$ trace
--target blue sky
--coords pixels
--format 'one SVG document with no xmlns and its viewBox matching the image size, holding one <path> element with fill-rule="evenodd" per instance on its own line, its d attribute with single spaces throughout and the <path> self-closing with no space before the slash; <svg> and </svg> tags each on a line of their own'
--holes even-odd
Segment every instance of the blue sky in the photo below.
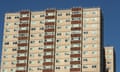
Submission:
<svg viewBox="0 0 120 72">
<path fill-rule="evenodd" d="M 36 11 L 43 10 L 47 8 L 54 8 L 61 9 L 75 7 L 81 6 L 82 7 L 98 7 L 102 8 L 103 12 L 104 22 L 104 42 L 105 46 L 108 45 L 113 45 L 115 47 L 116 55 L 117 72 L 120 72 L 120 61 L 119 63 L 120 59 L 120 47 L 119 49 L 120 45 L 120 18 L 119 19 L 120 15 L 120 7 L 119 9 L 120 5 L 120 0 L 1 0 L 0 3 L 0 26 L 3 26 L 4 22 L 4 13 L 9 12 L 15 12 L 26 9 L 31 9 L 29 10 Z M 0 32 L 1 34 L 3 27 L 1 27 Z"/>
</svg>

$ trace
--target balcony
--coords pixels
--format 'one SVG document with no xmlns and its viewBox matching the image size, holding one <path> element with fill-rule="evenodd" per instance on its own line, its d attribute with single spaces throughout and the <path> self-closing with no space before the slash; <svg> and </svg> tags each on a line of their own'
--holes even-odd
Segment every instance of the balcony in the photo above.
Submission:
<svg viewBox="0 0 120 72">
<path fill-rule="evenodd" d="M 71 54 L 70 57 L 80 57 L 80 54 Z"/>
<path fill-rule="evenodd" d="M 44 36 L 44 38 L 54 38 L 56 36 L 52 35 L 48 35 Z"/>
<path fill-rule="evenodd" d="M 19 27 L 28 27 L 30 25 L 28 24 L 19 24 Z"/>
<path fill-rule="evenodd" d="M 80 37 L 82 35 L 80 34 L 71 34 L 71 37 Z"/>
<path fill-rule="evenodd" d="M 80 43 L 80 40 L 75 40 L 71 41 L 71 44 L 76 43 Z"/>
<path fill-rule="evenodd" d="M 55 63 L 51 62 L 44 62 L 43 65 L 53 65 Z"/>
<path fill-rule="evenodd" d="M 71 24 L 81 24 L 83 22 L 81 21 L 71 21 Z"/>
<path fill-rule="evenodd" d="M 18 46 L 27 46 L 29 44 L 25 43 L 22 43 L 18 44 Z"/>
<path fill-rule="evenodd" d="M 47 55 L 43 56 L 44 60 L 46 58 L 53 58 L 53 55 Z"/>
<path fill-rule="evenodd" d="M 45 42 L 44 45 L 53 45 L 55 43 L 53 42 Z"/>
<path fill-rule="evenodd" d="M 21 18 L 19 19 L 21 20 L 30 20 L 30 17 L 23 17 Z"/>
<path fill-rule="evenodd" d="M 29 38 L 27 37 L 18 37 L 18 40 L 27 40 Z"/>
<path fill-rule="evenodd" d="M 52 49 L 44 49 L 44 53 L 45 52 L 53 51 L 53 47 Z"/>
<path fill-rule="evenodd" d="M 80 47 L 72 47 L 71 50 L 72 51 L 76 50 L 80 50 Z"/>
<path fill-rule="evenodd" d="M 54 32 L 54 29 L 45 29 L 45 32 Z"/>
<path fill-rule="evenodd" d="M 80 64 L 80 61 L 70 61 L 70 64 Z"/>
<path fill-rule="evenodd" d="M 74 72 L 79 71 L 80 72 L 80 68 L 72 68 L 71 67 L 70 72 Z"/>
<path fill-rule="evenodd" d="M 26 50 L 18 50 L 17 53 L 26 53 L 28 51 Z"/>
<path fill-rule="evenodd" d="M 45 13 L 56 12 L 56 10 L 54 9 L 49 9 L 45 11 L 47 12 Z"/>
<path fill-rule="evenodd" d="M 21 11 L 20 14 L 26 14 L 30 13 L 30 11 Z"/>
<path fill-rule="evenodd" d="M 78 11 L 82 10 L 82 8 L 72 8 L 72 11 Z"/>
<path fill-rule="evenodd" d="M 19 30 L 19 33 L 29 33 L 29 31 L 27 30 Z"/>
<path fill-rule="evenodd" d="M 17 63 L 16 66 L 19 67 L 23 67 L 27 65 L 26 63 Z"/>
<path fill-rule="evenodd" d="M 71 30 L 81 30 L 83 28 L 79 27 L 72 27 Z"/>
<path fill-rule="evenodd" d="M 55 25 L 55 22 L 45 22 L 45 25 Z"/>
<path fill-rule="evenodd" d="M 57 17 L 53 16 L 46 16 L 45 19 L 55 19 Z"/>
<path fill-rule="evenodd" d="M 16 70 L 16 72 L 26 72 L 26 70 Z"/>
<path fill-rule="evenodd" d="M 28 58 L 25 56 L 21 57 L 17 57 L 17 60 L 26 60 Z"/>
<path fill-rule="evenodd" d="M 75 14 L 70 17 L 82 17 L 82 14 Z"/>
<path fill-rule="evenodd" d="M 43 72 L 54 72 L 54 70 L 50 69 L 43 69 Z"/>
</svg>

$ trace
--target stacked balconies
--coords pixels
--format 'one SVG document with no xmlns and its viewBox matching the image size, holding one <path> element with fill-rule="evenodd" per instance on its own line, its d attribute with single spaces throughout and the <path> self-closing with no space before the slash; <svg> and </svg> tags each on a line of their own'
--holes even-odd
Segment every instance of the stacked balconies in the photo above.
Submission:
<svg viewBox="0 0 120 72">
<path fill-rule="evenodd" d="M 80 72 L 81 70 L 81 48 L 82 42 L 81 41 L 82 37 L 81 32 L 82 34 L 82 16 L 81 12 L 82 14 L 82 9 L 80 8 L 72 8 L 72 12 L 71 19 L 72 17 L 71 25 L 72 23 L 71 28 L 71 53 L 70 57 L 71 59 L 70 63 L 71 65 L 70 72 Z"/>
<path fill-rule="evenodd" d="M 55 32 L 56 18 L 56 10 L 52 10 L 54 9 L 50 10 L 46 10 L 46 14 L 45 21 L 46 19 L 45 26 L 45 38 L 44 36 L 45 40 L 44 45 L 45 46 L 44 50 L 44 54 L 43 58 L 44 60 L 43 65 L 44 67 L 43 72 L 54 72 L 55 62 L 55 36 L 56 30 Z M 49 48 L 47 48 L 47 46 L 52 46 Z M 49 59 L 51 61 L 46 61 Z"/>
<path fill-rule="evenodd" d="M 17 55 L 18 53 L 17 58 L 17 62 L 16 66 L 17 68 L 16 72 L 28 72 L 28 65 L 29 51 L 29 34 L 30 20 L 30 12 L 28 11 L 23 11 L 21 12 L 20 13 L 20 21 L 18 34 L 19 34 L 18 41 L 19 43 L 18 44 L 18 48 Z"/>
</svg>

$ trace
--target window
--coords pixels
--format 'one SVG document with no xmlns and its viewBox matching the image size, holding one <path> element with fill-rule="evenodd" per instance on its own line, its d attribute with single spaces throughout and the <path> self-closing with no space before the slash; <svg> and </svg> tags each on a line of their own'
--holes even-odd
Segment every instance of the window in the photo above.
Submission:
<svg viewBox="0 0 120 72">
<path fill-rule="evenodd" d="M 8 15 L 7 19 L 11 19 L 10 15 L 9 17 Z"/>
<path fill-rule="evenodd" d="M 88 34 L 88 31 L 85 31 L 84 34 Z"/>
<path fill-rule="evenodd" d="M 86 55 L 88 54 L 88 51 L 83 51 L 83 54 Z"/>
<path fill-rule="evenodd" d="M 61 16 L 62 16 L 62 13 L 59 13 L 56 15 Z"/>
<path fill-rule="evenodd" d="M 31 44 L 35 43 L 35 41 L 31 41 Z"/>
<path fill-rule="evenodd" d="M 9 45 L 9 42 L 6 42 L 3 44 L 8 45 Z"/>
<path fill-rule="evenodd" d="M 60 69 L 59 65 L 58 67 L 57 65 L 56 69 Z"/>
<path fill-rule="evenodd" d="M 36 28 L 31 28 L 31 30 L 36 30 Z"/>
<path fill-rule="evenodd" d="M 44 30 L 44 27 L 40 27 L 40 30 Z"/>
<path fill-rule="evenodd" d="M 88 68 L 88 65 L 83 65 L 83 68 Z"/>
<path fill-rule="evenodd" d="M 20 23 L 19 22 L 15 22 L 14 25 L 19 25 Z"/>
<path fill-rule="evenodd" d="M 13 45 L 17 44 L 17 42 L 13 42 Z"/>
<path fill-rule="evenodd" d="M 36 24 L 36 22 L 35 21 L 31 21 L 31 24 Z"/>
<path fill-rule="evenodd" d="M 96 65 L 92 65 L 92 68 L 96 68 Z"/>
<path fill-rule="evenodd" d="M 6 32 L 10 32 L 10 28 L 9 30 L 7 27 Z"/>
<path fill-rule="evenodd" d="M 19 16 L 16 16 L 13 18 L 18 19 L 19 19 Z"/>
<path fill-rule="evenodd" d="M 32 18 L 34 18 L 36 17 L 32 15 Z"/>
<path fill-rule="evenodd" d="M 70 22 L 72 20 L 70 19 L 66 19 L 66 22 Z"/>
<path fill-rule="evenodd" d="M 13 48 L 12 51 L 17 51 L 17 49 L 15 48 Z"/>
<path fill-rule="evenodd" d="M 60 62 L 57 58 L 56 61 L 56 63 L 59 63 Z"/>
<path fill-rule="evenodd" d="M 57 36 L 61 36 L 63 34 L 61 33 L 57 33 Z"/>
<path fill-rule="evenodd" d="M 96 51 L 92 51 L 92 54 L 97 54 L 97 52 Z"/>
<path fill-rule="evenodd" d="M 80 47 L 80 44 L 72 44 L 72 47 Z"/>
<path fill-rule="evenodd" d="M 41 23 L 39 24 L 44 24 L 46 22 L 43 20 L 39 22 Z"/>
<path fill-rule="evenodd" d="M 62 40 L 60 39 L 55 40 L 58 42 L 59 42 Z"/>
<path fill-rule="evenodd" d="M 70 16 L 70 12 L 69 12 L 65 14 L 67 15 L 65 16 Z"/>
<path fill-rule="evenodd" d="M 88 61 L 88 59 L 87 58 L 83 58 L 83 61 Z"/>
<path fill-rule="evenodd" d="M 46 15 L 41 14 L 43 15 L 40 15 L 40 17 L 44 17 Z"/>
</svg>

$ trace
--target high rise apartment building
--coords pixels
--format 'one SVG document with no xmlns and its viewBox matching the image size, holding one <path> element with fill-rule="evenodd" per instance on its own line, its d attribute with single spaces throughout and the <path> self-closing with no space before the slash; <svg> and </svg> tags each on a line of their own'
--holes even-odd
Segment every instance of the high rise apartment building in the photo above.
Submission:
<svg viewBox="0 0 120 72">
<path fill-rule="evenodd" d="M 106 68 L 106 72 L 115 72 L 115 65 L 114 67 L 115 63 L 115 54 L 113 46 L 106 46 L 105 49 L 105 62 Z"/>
<path fill-rule="evenodd" d="M 4 28 L 4 33 L 2 51 L 2 53 L 1 72 L 62 72 L 103 72 L 103 54 L 102 52 L 104 48 L 102 46 L 101 39 L 102 41 L 101 29 L 102 21 L 101 9 L 99 8 L 72 8 L 70 9 L 61 10 L 51 9 L 47 9 L 43 11 L 22 11 L 14 13 L 6 13 L 5 15 Z"/>
</svg>

